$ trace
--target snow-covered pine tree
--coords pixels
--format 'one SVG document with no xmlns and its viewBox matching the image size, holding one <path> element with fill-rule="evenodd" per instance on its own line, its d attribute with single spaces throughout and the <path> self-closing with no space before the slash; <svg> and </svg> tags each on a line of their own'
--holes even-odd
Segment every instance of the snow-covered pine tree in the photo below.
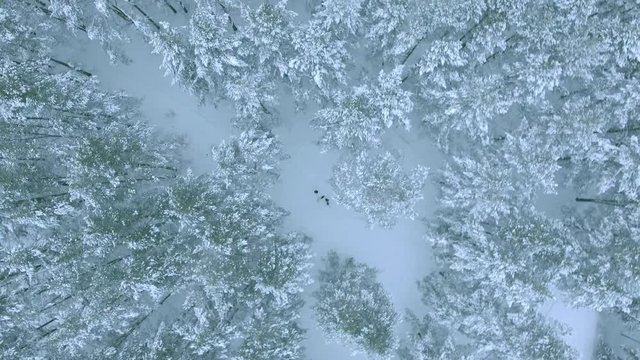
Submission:
<svg viewBox="0 0 640 360">
<path fill-rule="evenodd" d="M 440 217 L 430 234 L 436 256 L 441 261 L 447 263 L 450 268 L 459 272 L 460 277 L 492 289 L 496 295 L 509 304 L 517 304 L 524 308 L 534 308 L 552 296 L 552 288 L 574 271 L 578 265 L 575 260 L 577 253 L 573 237 L 560 221 L 548 219 L 544 215 L 524 211 L 501 217 L 497 220 L 489 219 L 478 223 L 466 216 L 464 211 L 452 213 L 439 213 Z"/>
<path fill-rule="evenodd" d="M 458 340 L 473 352 L 469 358 L 478 359 L 572 359 L 576 357 L 575 351 L 560 337 L 563 333 L 557 324 L 546 319 L 534 308 L 526 308 L 516 304 L 511 304 L 503 299 L 492 288 L 475 281 L 467 281 L 455 271 L 445 270 L 430 274 L 421 282 L 420 287 L 423 294 L 423 302 L 427 306 L 430 316 L 427 320 L 434 320 L 453 333 L 458 332 L 465 337 L 455 336 L 453 341 Z"/>
<path fill-rule="evenodd" d="M 292 35 L 292 42 L 295 53 L 290 59 L 288 63 L 290 69 L 289 78 L 299 90 L 298 98 L 306 101 L 310 99 L 311 94 L 319 92 L 322 96 L 335 86 L 344 85 L 346 76 L 345 72 L 350 58 L 346 42 L 341 39 L 333 37 L 329 32 L 323 31 L 321 23 L 317 21 L 313 21 L 306 25 L 298 27 Z M 311 85 L 318 89 L 314 92 L 305 89 Z"/>
<path fill-rule="evenodd" d="M 412 313 L 408 313 L 405 320 L 410 326 L 406 339 L 403 340 L 398 350 L 399 359 L 404 360 L 468 360 L 472 359 L 473 347 L 469 345 L 465 345 L 457 344 L 455 338 L 455 332 L 440 324 L 427 313 L 421 320 Z"/>
<path fill-rule="evenodd" d="M 291 37 L 293 32 L 294 20 L 296 13 L 287 8 L 287 0 L 273 4 L 269 2 L 262 3 L 255 8 L 247 6 L 242 6 L 242 17 L 246 23 L 244 33 L 248 40 L 252 45 L 253 52 L 257 55 L 258 64 L 265 67 L 268 73 L 274 74 L 280 77 L 288 76 L 288 62 L 293 50 L 291 43 Z"/>
<path fill-rule="evenodd" d="M 619 346 L 615 346 L 613 347 L 609 344 L 602 338 L 597 340 L 595 347 L 595 350 L 593 358 L 595 360 L 636 360 L 640 359 L 640 351 L 637 347 Z"/>
<path fill-rule="evenodd" d="M 276 5 L 264 4 L 254 8 L 238 2 L 202 1 L 191 12 L 189 26 L 180 28 L 173 27 L 167 22 L 159 22 L 159 28 L 141 27 L 142 31 L 149 40 L 155 52 L 161 54 L 164 60 L 162 66 L 171 77 L 188 91 L 198 96 L 201 101 L 217 103 L 223 100 L 230 100 L 236 108 L 235 125 L 243 129 L 258 125 L 264 125 L 273 120 L 270 108 L 277 103 L 275 93 L 276 81 L 287 75 L 288 67 L 283 56 L 290 56 L 291 16 L 282 3 Z M 235 16 L 235 12 L 240 12 L 241 16 Z"/>
<path fill-rule="evenodd" d="M 361 13 L 365 0 L 323 0 L 312 12 L 312 22 L 318 22 L 320 28 L 327 32 L 330 32 L 334 37 L 346 40 L 358 33 L 362 20 Z"/>
<path fill-rule="evenodd" d="M 425 166 L 418 166 L 412 170 L 410 174 L 406 174 L 399 162 L 389 151 L 379 154 L 373 154 L 362 151 L 359 155 L 346 157 L 334 167 L 331 182 L 338 202 L 351 209 L 366 216 L 367 221 L 370 226 L 376 225 L 388 228 L 393 227 L 401 216 L 414 218 L 416 213 L 413 208 L 418 201 L 422 199 L 422 190 L 426 182 L 428 170 Z"/>
<path fill-rule="evenodd" d="M 288 155 L 284 153 L 281 143 L 271 131 L 256 128 L 244 131 L 239 136 L 224 141 L 211 151 L 218 166 L 217 176 L 227 183 L 236 182 L 258 188 L 265 188 L 273 184 L 278 178 L 280 161 L 287 159 Z"/>
<path fill-rule="evenodd" d="M 234 23 L 218 2 L 203 2 L 195 11 L 190 20 L 189 31 L 189 43 L 194 49 L 196 72 L 198 78 L 207 83 L 210 94 L 214 99 L 220 98 L 224 93 L 225 84 L 238 77 L 242 71 L 248 64 L 239 54 L 242 43 L 241 35 L 233 29 Z"/>
<path fill-rule="evenodd" d="M 199 74 L 197 70 L 195 50 L 195 46 L 190 43 L 188 36 L 179 30 L 173 27 L 168 22 L 160 22 L 161 31 L 155 31 L 148 29 L 144 32 L 152 49 L 152 53 L 159 54 L 162 58 L 161 69 L 165 70 L 165 76 L 170 76 L 174 84 L 180 84 L 187 92 L 198 97 L 201 102 L 205 102 L 209 98 L 211 89 L 208 81 Z"/>
<path fill-rule="evenodd" d="M 388 73 L 381 71 L 376 82 L 371 85 L 362 85 L 354 88 L 348 93 L 340 91 L 331 92 L 331 105 L 319 110 L 311 122 L 312 126 L 322 131 L 323 135 L 319 143 L 325 151 L 332 148 L 349 151 L 355 153 L 366 149 L 378 147 L 386 130 L 392 126 L 403 127 L 408 131 L 411 126 L 409 115 L 413 109 L 411 94 L 400 87 L 402 67 L 397 67 Z"/>
<path fill-rule="evenodd" d="M 62 25 L 73 35 L 86 36 L 90 39 L 100 43 L 112 62 L 130 62 L 129 58 L 122 48 L 123 43 L 128 42 L 131 34 L 129 30 L 133 27 L 144 32 L 149 28 L 156 30 L 162 30 L 155 15 L 169 12 L 173 15 L 177 14 L 176 9 L 166 0 L 152 0 L 141 2 L 121 2 L 114 0 L 98 0 L 94 1 L 72 0 L 35 0 L 24 3 L 44 18 L 49 18 Z M 58 30 L 56 38 L 69 38 L 67 33 Z"/>
<path fill-rule="evenodd" d="M 252 281 L 255 281 L 254 291 L 261 295 L 261 300 L 250 308 L 250 325 L 243 335 L 243 342 L 237 353 L 237 359 L 241 360 L 296 359 L 305 358 L 303 343 L 305 332 L 298 323 L 303 302 L 301 298 L 304 287 L 310 284 L 311 280 L 308 274 L 308 269 L 310 265 L 309 238 L 303 235 L 291 233 L 284 235 L 277 235 L 262 243 L 259 248 L 254 251 L 256 264 Z"/>
<path fill-rule="evenodd" d="M 531 189 L 526 187 L 526 181 L 516 182 L 512 180 L 512 170 L 508 164 L 500 158 L 500 153 L 489 151 L 476 153 L 472 156 L 455 156 L 445 167 L 439 175 L 438 183 L 441 187 L 440 203 L 443 209 L 453 209 L 452 215 L 459 214 L 479 222 L 485 221 L 489 219 L 498 219 L 520 209 L 532 208 L 528 201 L 532 196 Z"/>
<path fill-rule="evenodd" d="M 366 44 L 373 57 L 382 55 L 382 62 L 392 64 L 394 59 L 400 54 L 394 52 L 392 47 L 396 44 L 396 38 L 400 35 L 403 28 L 407 21 L 412 3 L 410 0 L 368 0 L 363 7 L 364 36 L 370 41 Z"/>
<path fill-rule="evenodd" d="M 622 207 L 600 204 L 601 209 L 583 212 L 581 217 L 566 220 L 567 224 L 578 241 L 577 253 L 574 260 L 578 266 L 574 271 L 564 276 L 562 288 L 572 295 L 571 300 L 574 305 L 592 308 L 598 311 L 612 311 L 628 314 L 637 313 L 637 306 L 640 290 L 637 283 L 628 280 L 640 276 L 640 255 L 638 251 L 638 237 L 640 233 L 640 212 L 636 206 Z"/>
<path fill-rule="evenodd" d="M 334 148 L 341 150 L 348 150 L 355 153 L 360 150 L 379 146 L 384 132 L 384 126 L 370 106 L 370 95 L 366 87 L 357 87 L 350 94 L 338 90 L 332 94 L 332 106 L 321 109 L 311 121 L 311 125 L 324 133 L 318 143 L 324 151 Z"/>
<path fill-rule="evenodd" d="M 323 260 L 324 266 L 319 275 L 319 287 L 313 294 L 316 301 L 313 306 L 319 326 L 330 339 L 352 345 L 360 352 L 365 352 L 370 356 L 376 358 L 387 358 L 397 345 L 394 335 L 394 328 L 397 321 L 397 316 L 390 298 L 376 278 L 376 270 L 363 263 L 359 263 L 353 257 L 341 257 L 334 251 L 330 251 Z"/>
</svg>

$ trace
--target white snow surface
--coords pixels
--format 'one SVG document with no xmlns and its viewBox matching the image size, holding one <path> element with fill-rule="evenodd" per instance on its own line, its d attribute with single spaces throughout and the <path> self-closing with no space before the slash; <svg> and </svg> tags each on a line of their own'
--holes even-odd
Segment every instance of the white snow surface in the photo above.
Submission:
<svg viewBox="0 0 640 360">
<path fill-rule="evenodd" d="M 292 156 L 283 162 L 280 180 L 270 192 L 276 203 L 290 212 L 285 222 L 285 231 L 302 231 L 313 238 L 312 248 L 315 264 L 331 249 L 379 269 L 379 279 L 389 293 L 401 319 L 407 308 L 421 314 L 420 294 L 415 283 L 434 269 L 430 246 L 424 236 L 426 226 L 420 221 L 429 216 L 435 208 L 435 186 L 429 185 L 424 189 L 425 199 L 415 207 L 422 219 L 400 221 L 393 229 L 369 228 L 365 218 L 333 202 L 329 206 L 316 200 L 315 189 L 332 199 L 332 191 L 328 181 L 331 176 L 331 169 L 338 159 L 338 154 L 330 152 L 322 154 L 316 142 L 320 134 L 311 129 L 308 123 L 313 114 L 313 110 L 297 113 L 292 110 L 290 104 L 283 103 L 279 111 L 282 124 L 273 131 L 283 140 L 285 151 Z M 150 48 L 137 36 L 124 48 L 133 61 L 130 65 L 110 64 L 102 49 L 95 43 L 80 37 L 70 46 L 62 44 L 58 49 L 59 57 L 96 75 L 106 89 L 123 90 L 128 94 L 142 99 L 142 111 L 145 119 L 164 133 L 184 136 L 187 146 L 183 156 L 196 175 L 212 171 L 215 165 L 210 154 L 211 147 L 239 132 L 231 126 L 232 106 L 222 104 L 215 108 L 210 105 L 200 105 L 197 99 L 171 83 L 159 68 L 161 61 L 159 56 L 150 54 Z M 428 142 L 416 127 L 410 132 L 394 129 L 385 140 L 385 145 L 393 147 L 401 156 L 407 170 L 418 164 L 427 165 L 434 173 L 442 163 L 442 157 L 433 145 Z M 597 318 L 593 312 L 569 309 L 561 301 L 546 305 L 551 309 L 548 315 L 566 324 L 575 330 L 567 339 L 581 354 L 584 360 L 590 359 Z M 306 305 L 302 313 L 302 326 L 308 329 L 306 345 L 308 358 L 314 360 L 367 359 L 363 354 L 354 355 L 347 346 L 326 342 L 315 322 L 310 306 L 314 284 L 305 293 Z M 401 323 L 398 327 L 398 337 L 405 335 Z M 314 276 L 318 269 L 314 267 L 312 271 Z"/>
<path fill-rule="evenodd" d="M 598 314 L 594 311 L 590 309 L 580 308 L 572 308 L 561 300 L 557 299 L 553 301 L 548 301 L 541 307 L 541 312 L 545 315 L 568 326 L 571 332 L 565 336 L 565 341 L 579 351 L 579 359 L 584 360 L 589 360 L 592 358 L 595 344 L 598 319 Z"/>
</svg>

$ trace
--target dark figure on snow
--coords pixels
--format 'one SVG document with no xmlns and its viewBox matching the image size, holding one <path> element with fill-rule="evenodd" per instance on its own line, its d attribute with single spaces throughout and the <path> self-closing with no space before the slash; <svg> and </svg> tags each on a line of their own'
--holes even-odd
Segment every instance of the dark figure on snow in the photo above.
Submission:
<svg viewBox="0 0 640 360">
<path fill-rule="evenodd" d="M 323 195 L 318 198 L 317 197 L 317 201 L 323 200 L 324 198 L 326 205 L 329 205 L 329 198 L 324 195 Z M 319 193 L 318 190 L 313 190 L 314 194 L 318 194 Z"/>
</svg>

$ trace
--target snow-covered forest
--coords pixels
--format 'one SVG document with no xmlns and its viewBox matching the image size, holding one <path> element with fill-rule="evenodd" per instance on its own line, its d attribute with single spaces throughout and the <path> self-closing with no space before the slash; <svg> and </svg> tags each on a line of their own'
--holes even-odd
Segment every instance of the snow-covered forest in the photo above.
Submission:
<svg viewBox="0 0 640 360">
<path fill-rule="evenodd" d="M 0 359 L 193 359 L 248 360 L 297 359 L 494 360 L 529 359 L 640 360 L 640 1 L 631 0 L 0 0 Z"/>
</svg>

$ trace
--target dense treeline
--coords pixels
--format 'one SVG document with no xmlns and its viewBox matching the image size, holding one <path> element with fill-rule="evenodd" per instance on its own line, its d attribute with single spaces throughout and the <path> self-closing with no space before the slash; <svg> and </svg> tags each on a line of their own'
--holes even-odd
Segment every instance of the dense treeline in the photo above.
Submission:
<svg viewBox="0 0 640 360">
<path fill-rule="evenodd" d="M 152 133 L 139 119 L 136 102 L 124 95 L 103 92 L 95 78 L 73 71 L 55 71 L 50 62 L 46 24 L 34 29 L 27 26 L 35 21 L 21 8 L 3 7 L 0 12 L 2 26 L 0 140 L 0 220 L 0 357 L 9 359 L 44 358 L 169 358 L 173 359 L 216 358 L 252 359 L 301 358 L 303 331 L 297 323 L 302 287 L 308 282 L 309 240 L 304 235 L 280 233 L 279 224 L 286 213 L 270 200 L 264 190 L 272 182 L 267 175 L 283 156 L 279 143 L 268 130 L 255 129 L 221 145 L 216 151 L 221 167 L 211 175 L 195 176 L 183 172 L 176 160 L 180 144 Z"/>
<path fill-rule="evenodd" d="M 343 152 L 331 180 L 340 203 L 365 215 L 370 224 L 392 227 L 400 216 L 414 217 L 413 205 L 421 198 L 427 171 L 421 166 L 407 176 L 383 143 L 391 131 L 426 131 L 448 160 L 446 166 L 431 177 L 440 190 L 436 216 L 426 224 L 440 268 L 419 284 L 428 313 L 423 317 L 408 315 L 412 331 L 399 348 L 403 359 L 562 359 L 575 357 L 557 326 L 539 314 L 538 306 L 560 293 L 575 305 L 619 317 L 631 331 L 640 331 L 640 140 L 640 9 L 635 1 L 560 0 L 472 1 L 374 0 L 252 1 L 226 0 L 159 1 L 8 0 L 0 3 L 2 31 L 0 178 L 2 235 L 0 278 L 0 349 L 11 356 L 38 355 L 38 351 L 72 351 L 127 357 L 143 343 L 159 355 L 171 350 L 187 358 L 300 358 L 303 333 L 295 324 L 308 255 L 305 236 L 279 234 L 277 225 L 284 214 L 264 195 L 264 186 L 277 180 L 277 163 L 286 157 L 269 129 L 277 124 L 278 104 L 293 98 L 300 110 L 312 104 L 320 107 L 309 124 L 320 131 L 320 150 Z M 244 132 L 214 152 L 220 167 L 213 176 L 198 178 L 183 174 L 174 157 L 177 144 L 157 140 L 137 121 L 135 102 L 123 95 L 104 93 L 90 74 L 50 55 L 48 45 L 67 36 L 67 29 L 100 42 L 113 61 L 128 61 L 120 46 L 129 36 L 142 36 L 162 59 L 166 74 L 203 102 L 232 102 L 237 112 L 233 123 Z M 551 217 L 539 203 L 543 194 L 572 193 L 572 202 L 551 205 L 565 208 L 561 216 Z M 635 351 L 611 348 L 612 356 L 633 358 Z M 165 307 L 182 309 L 164 320 Z"/>
</svg>

